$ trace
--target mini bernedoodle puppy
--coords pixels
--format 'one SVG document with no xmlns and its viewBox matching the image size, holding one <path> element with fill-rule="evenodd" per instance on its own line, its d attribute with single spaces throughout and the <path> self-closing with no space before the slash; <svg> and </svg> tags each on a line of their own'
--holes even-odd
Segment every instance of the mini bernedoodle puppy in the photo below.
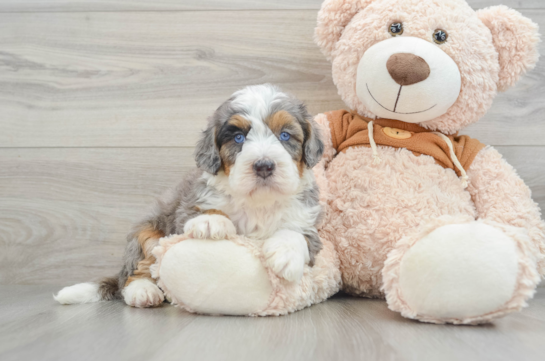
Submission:
<svg viewBox="0 0 545 361">
<path fill-rule="evenodd" d="M 106 279 L 99 283 L 83 283 L 62 289 L 54 298 L 62 304 L 81 303 L 122 298 L 129 305 L 137 307 L 150 307 L 160 305 L 164 299 L 163 293 L 151 277 L 149 268 L 155 261 L 151 251 L 161 237 L 185 233 L 196 239 L 224 239 L 229 235 L 239 234 L 258 240 L 264 240 L 263 251 L 269 265 L 280 277 L 293 282 L 301 279 L 305 263 L 313 264 L 314 258 L 322 247 L 316 228 L 323 210 L 319 204 L 319 192 L 311 168 L 322 158 L 323 146 L 316 124 L 302 102 L 271 85 L 251 86 L 237 92 L 217 109 L 197 145 L 195 157 L 198 168 L 189 173 L 182 182 L 159 200 L 150 216 L 138 224 L 128 238 L 123 267 L 117 277 Z"/>
</svg>

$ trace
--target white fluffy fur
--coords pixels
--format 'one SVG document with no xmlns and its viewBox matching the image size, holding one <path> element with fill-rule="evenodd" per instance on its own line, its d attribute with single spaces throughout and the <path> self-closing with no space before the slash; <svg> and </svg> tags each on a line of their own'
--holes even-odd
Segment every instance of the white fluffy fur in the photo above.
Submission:
<svg viewBox="0 0 545 361">
<path fill-rule="evenodd" d="M 455 102 L 460 94 L 461 84 L 461 75 L 456 63 L 438 46 L 417 37 L 402 36 L 382 41 L 370 47 L 363 55 L 358 66 L 356 85 L 357 96 L 371 112 L 379 117 L 397 119 L 411 123 L 418 123 L 433 119 L 445 113 Z M 424 59 L 430 68 L 430 74 L 428 78 L 418 83 L 402 87 L 393 80 L 387 69 L 386 64 L 390 56 L 399 53 L 408 53 L 416 55 Z M 397 105 L 394 112 L 394 108 L 397 100 Z"/>
<path fill-rule="evenodd" d="M 196 239 L 211 239 L 216 240 L 229 238 L 236 235 L 236 229 L 231 220 L 221 215 L 205 215 L 201 215 L 190 220 L 184 225 L 184 233 Z"/>
<path fill-rule="evenodd" d="M 238 233 L 254 239 L 265 239 L 270 237 L 279 229 L 289 229 L 302 234 L 305 229 L 312 228 L 320 212 L 320 207 L 309 208 L 297 196 L 297 191 L 290 194 L 280 194 L 272 189 L 259 189 L 259 197 L 254 194 L 230 196 L 236 193 L 231 188 L 229 178 L 223 174 L 216 176 L 204 173 L 203 177 L 207 178 L 209 183 L 216 191 L 215 195 L 204 200 L 210 208 L 217 209 L 227 214 L 236 227 Z M 313 174 L 309 171 L 305 171 L 302 179 L 297 178 L 295 182 L 301 190 L 307 187 L 313 180 Z"/>
<path fill-rule="evenodd" d="M 55 300 L 62 304 L 78 304 L 95 302 L 100 301 L 100 297 L 98 291 L 99 285 L 95 283 L 82 283 L 67 287 L 66 287 L 61 290 L 55 295 L 53 296 Z"/>
<path fill-rule="evenodd" d="M 510 300 L 515 290 L 518 271 L 518 260 L 516 247 L 514 241 L 498 229 L 481 222 L 477 221 L 471 223 L 448 225 L 437 229 L 419 241 L 410 249 L 402 260 L 400 272 L 400 284 L 403 295 L 409 307 L 420 315 L 438 318 L 462 318 L 481 315 L 497 310 Z"/>
<path fill-rule="evenodd" d="M 303 277 L 304 265 L 308 263 L 310 259 L 308 249 L 305 238 L 299 233 L 288 230 L 280 230 L 265 242 L 263 249 L 263 254 L 269 267 L 276 273 L 288 281 L 293 282 L 297 282 Z"/>
<path fill-rule="evenodd" d="M 142 278 L 144 279 L 138 279 L 132 282 L 123 289 L 122 293 L 125 303 L 128 305 L 141 308 L 159 306 L 164 300 L 164 294 L 155 283 L 148 279 Z"/>
</svg>

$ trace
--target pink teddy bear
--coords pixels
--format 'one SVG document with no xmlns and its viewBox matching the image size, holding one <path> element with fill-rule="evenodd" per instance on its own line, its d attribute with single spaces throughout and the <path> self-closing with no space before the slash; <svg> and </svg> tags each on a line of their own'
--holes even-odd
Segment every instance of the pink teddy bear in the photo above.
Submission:
<svg viewBox="0 0 545 361">
<path fill-rule="evenodd" d="M 479 120 L 490 107 L 497 92 L 512 86 L 524 72 L 534 66 L 538 58 L 536 47 L 539 40 L 537 25 L 514 10 L 501 6 L 474 11 L 464 0 L 326 0 L 320 10 L 315 36 L 322 51 L 332 63 L 333 79 L 343 100 L 353 112 L 341 111 L 319 114 L 315 119 L 322 125 L 327 142 L 325 156 L 316 172 L 328 206 L 320 237 L 334 244 L 339 258 L 343 291 L 363 297 L 386 297 L 389 307 L 406 317 L 434 323 L 481 323 L 520 309 L 533 294 L 545 270 L 544 226 L 538 206 L 531 198 L 530 190 L 497 150 L 466 136 L 456 136 L 461 129 Z"/>
</svg>

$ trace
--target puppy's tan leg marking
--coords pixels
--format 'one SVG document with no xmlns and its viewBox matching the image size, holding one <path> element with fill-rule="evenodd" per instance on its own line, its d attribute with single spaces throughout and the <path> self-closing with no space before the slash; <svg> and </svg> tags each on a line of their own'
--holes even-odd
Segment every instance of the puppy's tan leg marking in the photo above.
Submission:
<svg viewBox="0 0 545 361">
<path fill-rule="evenodd" d="M 229 219 L 230 219 L 228 215 L 223 212 L 219 210 L 214 209 L 211 209 L 204 211 L 203 214 L 212 215 L 220 215 L 225 217 Z"/>
<path fill-rule="evenodd" d="M 144 259 L 139 262 L 136 269 L 133 273 L 133 275 L 128 278 L 125 284 L 125 288 L 132 282 L 138 279 L 146 278 L 152 280 L 151 274 L 149 269 L 151 265 L 155 263 L 156 259 L 151 253 L 152 249 L 157 245 L 158 241 L 161 237 L 164 237 L 164 233 L 151 227 L 147 227 L 138 233 L 137 239 L 141 247 L 142 251 L 144 255 Z"/>
<path fill-rule="evenodd" d="M 159 239 L 164 236 L 164 233 L 151 227 L 146 227 L 136 234 L 136 238 L 141 247 L 144 257 L 138 264 L 132 275 L 128 278 L 122 291 L 124 301 L 129 305 L 135 307 L 154 307 L 160 305 L 164 299 L 164 295 L 152 278 L 149 269 L 151 265 L 155 263 L 155 258 L 151 253 L 152 249 L 157 245 Z"/>
</svg>

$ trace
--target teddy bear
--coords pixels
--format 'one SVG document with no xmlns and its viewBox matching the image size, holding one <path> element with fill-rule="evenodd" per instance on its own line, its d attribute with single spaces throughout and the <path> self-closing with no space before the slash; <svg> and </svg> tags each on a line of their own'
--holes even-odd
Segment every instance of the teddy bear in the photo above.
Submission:
<svg viewBox="0 0 545 361">
<path fill-rule="evenodd" d="M 481 118 L 490 107 L 496 94 L 514 85 L 521 75 L 536 64 L 538 57 L 536 47 L 539 40 L 537 25 L 516 11 L 501 5 L 475 11 L 463 0 L 326 0 L 319 13 L 315 38 L 322 51 L 331 62 L 333 79 L 343 100 L 351 111 L 340 110 L 318 115 L 316 119 L 328 134 L 321 188 L 327 192 L 328 211 L 320 236 L 334 244 L 339 258 L 343 290 L 359 297 L 386 297 L 389 308 L 405 317 L 433 323 L 472 324 L 486 322 L 525 306 L 545 272 L 545 228 L 538 205 L 532 200 L 530 190 L 497 150 L 458 132 Z"/>
<path fill-rule="evenodd" d="M 490 107 L 498 91 L 506 90 L 537 62 L 538 25 L 503 5 L 475 11 L 463 0 L 325 0 L 319 13 L 315 40 L 332 65 L 333 80 L 349 110 L 338 110 L 316 115 L 325 145 L 324 157 L 314 169 L 325 214 L 319 233 L 324 246 L 312 267 L 307 266 L 301 279 L 294 282 L 283 280 L 268 266 L 259 243 L 238 236 L 222 241 L 193 240 L 181 235 L 162 239 L 154 251 L 157 261 L 151 272 L 167 296 L 186 310 L 201 313 L 244 315 L 283 315 L 325 300 L 339 290 L 361 297 L 386 299 L 389 308 L 405 317 L 432 323 L 474 324 L 487 322 L 524 307 L 545 272 L 545 225 L 528 188 L 514 170 L 495 149 L 458 132 L 481 118 Z"/>
</svg>

